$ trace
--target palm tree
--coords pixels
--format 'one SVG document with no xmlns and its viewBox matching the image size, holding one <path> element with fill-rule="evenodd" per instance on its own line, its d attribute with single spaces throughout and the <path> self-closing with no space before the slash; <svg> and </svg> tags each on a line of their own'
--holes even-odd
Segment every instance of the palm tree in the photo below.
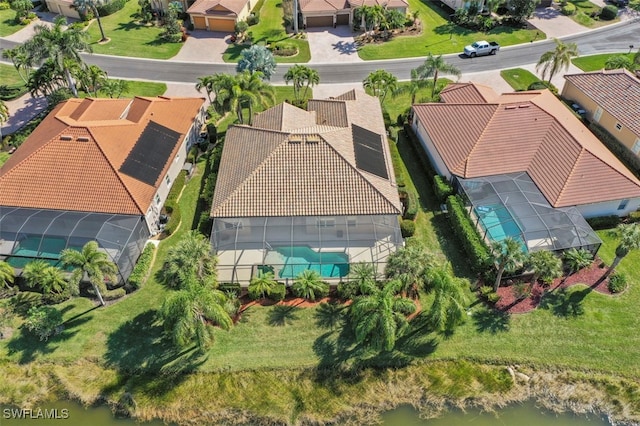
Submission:
<svg viewBox="0 0 640 426">
<path fill-rule="evenodd" d="M 215 80 L 213 84 L 214 91 L 216 95 L 216 104 L 224 112 L 235 111 L 239 121 L 242 125 L 245 121 L 243 110 L 245 107 L 249 109 L 249 125 L 253 115 L 253 108 L 257 106 L 266 107 L 272 105 L 275 101 L 275 92 L 273 87 L 262 80 L 262 75 L 259 71 L 253 72 L 245 71 L 233 77 L 225 74 L 218 74 L 214 75 Z"/>
<path fill-rule="evenodd" d="M 97 97 L 99 91 L 107 80 L 107 73 L 96 65 L 91 65 L 85 68 L 79 68 L 76 72 L 76 77 L 85 92 L 93 97 Z"/>
<path fill-rule="evenodd" d="M 66 288 L 67 283 L 60 268 L 51 265 L 45 261 L 40 259 L 32 261 L 25 265 L 22 274 L 27 286 L 31 288 L 40 288 L 43 294 L 48 294 L 52 292 L 60 293 Z"/>
<path fill-rule="evenodd" d="M 578 56 L 578 49 L 576 43 L 564 43 L 558 39 L 554 38 L 556 45 L 554 50 L 543 53 L 536 65 L 536 72 L 542 70 L 541 75 L 543 81 L 548 72 L 549 76 L 548 82 L 550 83 L 552 78 L 562 69 L 567 70 L 571 63 L 571 58 Z"/>
<path fill-rule="evenodd" d="M 200 351 L 204 353 L 212 344 L 214 335 L 213 328 L 209 324 L 215 324 L 225 330 L 229 330 L 233 321 L 225 309 L 226 296 L 220 291 L 216 290 L 211 286 L 198 283 L 195 277 L 190 276 L 182 289 L 167 296 L 162 305 L 159 314 L 164 324 L 165 331 L 170 334 L 175 344 L 181 347 L 185 346 L 194 341 Z"/>
<path fill-rule="evenodd" d="M 370 90 L 372 94 L 380 99 L 380 103 L 382 104 L 389 93 L 395 93 L 397 90 L 397 79 L 394 75 L 383 69 L 378 69 L 378 70 L 371 72 L 363 82 L 364 88 Z"/>
<path fill-rule="evenodd" d="M 329 290 L 328 284 L 323 281 L 319 273 L 313 270 L 303 270 L 295 279 L 292 288 L 293 291 L 296 296 L 313 301 L 315 301 L 317 297 L 325 297 Z"/>
<path fill-rule="evenodd" d="M 409 93 L 411 96 L 411 105 L 415 104 L 417 95 L 419 91 L 428 86 L 428 80 L 420 78 L 416 69 L 411 69 L 411 79 L 409 84 L 402 86 L 398 91 L 398 93 Z"/>
<path fill-rule="evenodd" d="M 464 280 L 458 279 L 452 275 L 451 269 L 449 263 L 431 268 L 426 279 L 425 285 L 428 290 L 434 293 L 434 300 L 427 314 L 435 330 L 439 332 L 450 331 L 457 325 L 461 324 L 466 317 L 466 308 L 468 301 L 463 288 Z"/>
<path fill-rule="evenodd" d="M 11 60 L 14 66 L 14 67 L 25 84 L 28 82 L 32 69 L 33 65 L 32 61 L 30 57 L 22 45 L 20 45 L 14 48 L 3 51 L 3 56 Z"/>
<path fill-rule="evenodd" d="M 583 268 L 589 267 L 593 261 L 593 254 L 585 249 L 581 249 L 571 248 L 563 253 L 563 259 L 565 263 L 569 270 L 569 274 L 572 274 Z"/>
<path fill-rule="evenodd" d="M 108 40 L 105 34 L 99 14 L 97 6 L 103 2 L 100 0 L 73 0 L 73 7 L 77 10 L 82 14 L 86 14 L 89 9 L 93 14 L 97 21 L 99 28 L 101 36 L 100 42 L 104 42 Z"/>
<path fill-rule="evenodd" d="M 29 56 L 31 63 L 40 63 L 46 60 L 51 60 L 59 71 L 64 75 L 70 90 L 77 98 L 77 90 L 71 74 L 71 68 L 73 64 L 84 64 L 80 56 L 80 52 L 92 52 L 91 47 L 87 40 L 89 34 L 77 27 L 72 27 L 66 28 L 66 20 L 64 16 L 59 16 L 55 19 L 53 27 L 49 27 L 45 25 L 36 25 L 34 28 L 34 36 L 23 44 L 25 50 Z"/>
<path fill-rule="evenodd" d="M 529 254 L 526 260 L 527 267 L 533 270 L 532 282 L 536 283 L 538 279 L 542 279 L 544 284 L 550 284 L 553 280 L 562 276 L 562 260 L 552 252 L 547 250 L 540 250 Z"/>
<path fill-rule="evenodd" d="M 211 254 L 211 247 L 209 242 L 206 237 L 196 231 L 192 230 L 183 235 L 175 246 L 169 249 L 161 273 L 162 279 L 168 286 L 180 288 L 184 285 L 193 277 L 202 282 L 212 285 L 216 282 L 216 267 L 217 261 L 216 257 Z"/>
<path fill-rule="evenodd" d="M 1 286 L 9 288 L 14 281 L 15 276 L 15 272 L 13 267 L 8 263 L 6 261 L 0 260 L 0 282 Z"/>
<path fill-rule="evenodd" d="M 360 293 L 363 294 L 368 294 L 375 290 L 372 290 L 377 287 L 378 276 L 375 265 L 373 263 L 359 262 L 350 266 L 350 271 L 348 277 L 349 281 L 356 283 Z"/>
<path fill-rule="evenodd" d="M 620 69 L 624 68 L 633 71 L 635 66 L 631 58 L 625 55 L 615 55 L 609 57 L 605 62 L 604 68 L 607 70 Z"/>
<path fill-rule="evenodd" d="M 4 123 L 8 121 L 9 117 L 9 112 L 8 108 L 4 102 L 4 101 L 0 100 L 0 146 L 2 146 L 1 142 L 2 140 L 2 135 L 1 128 Z"/>
<path fill-rule="evenodd" d="M 398 250 L 388 257 L 385 272 L 386 277 L 390 279 L 396 279 L 402 283 L 402 288 L 401 290 L 413 298 L 417 297 L 418 293 L 419 284 L 424 281 L 427 271 L 433 264 L 433 257 L 425 250 L 423 245 L 419 244 L 410 244 Z"/>
<path fill-rule="evenodd" d="M 294 95 L 297 100 L 306 99 L 309 87 L 312 87 L 319 83 L 319 75 L 317 71 L 307 66 L 296 64 L 285 73 L 284 78 L 286 83 L 293 82 Z M 305 87 L 304 93 L 300 97 L 300 92 L 303 86 Z"/>
<path fill-rule="evenodd" d="M 368 345 L 378 351 L 389 351 L 393 349 L 398 338 L 402 336 L 408 325 L 407 315 L 415 312 L 416 308 L 414 301 L 397 295 L 399 288 L 402 284 L 398 281 L 392 280 L 385 284 L 382 289 L 373 286 L 371 294 L 357 297 L 352 304 L 349 311 L 357 342 Z"/>
<path fill-rule="evenodd" d="M 252 299 L 257 299 L 259 298 L 264 299 L 267 295 L 271 293 L 278 283 L 275 278 L 274 273 L 270 271 L 266 272 L 259 272 L 257 276 L 251 279 L 250 283 L 248 287 L 248 292 Z"/>
<path fill-rule="evenodd" d="M 113 98 L 119 98 L 122 94 L 127 92 L 129 89 L 129 85 L 126 80 L 114 79 L 108 79 L 104 81 L 101 89 L 108 97 Z"/>
<path fill-rule="evenodd" d="M 615 230 L 611 231 L 611 234 L 619 238 L 619 242 L 615 251 L 615 257 L 611 265 L 607 270 L 601 279 L 602 280 L 607 278 L 615 269 L 623 258 L 632 251 L 640 249 L 640 228 L 636 222 L 632 224 L 621 224 L 617 226 Z"/>
<path fill-rule="evenodd" d="M 442 55 L 435 57 L 430 53 L 424 63 L 415 69 L 418 78 L 422 80 L 433 78 L 433 85 L 431 95 L 432 99 L 434 97 L 437 87 L 437 83 L 440 73 L 445 73 L 454 75 L 459 79 L 461 75 L 461 71 L 455 66 L 446 62 L 442 57 Z"/>
<path fill-rule="evenodd" d="M 105 281 L 116 282 L 118 269 L 115 263 L 110 260 L 108 255 L 100 249 L 96 241 L 89 241 L 83 247 L 81 251 L 70 249 L 63 250 L 60 254 L 60 258 L 64 267 L 74 267 L 70 283 L 75 287 L 85 278 L 90 282 L 102 306 L 105 305 L 101 292 L 106 291 Z"/>
<path fill-rule="evenodd" d="M 199 77 L 195 87 L 199 93 L 203 89 L 205 90 L 210 104 L 212 103 L 211 94 L 214 90 L 213 85 L 215 80 L 214 75 L 206 75 L 208 76 Z"/>
<path fill-rule="evenodd" d="M 490 247 L 494 260 L 495 265 L 497 269 L 497 275 L 494 287 L 494 291 L 497 291 L 501 281 L 504 271 L 512 272 L 522 265 L 525 257 L 520 241 L 512 237 L 507 237 L 501 241 L 492 241 Z"/>
</svg>

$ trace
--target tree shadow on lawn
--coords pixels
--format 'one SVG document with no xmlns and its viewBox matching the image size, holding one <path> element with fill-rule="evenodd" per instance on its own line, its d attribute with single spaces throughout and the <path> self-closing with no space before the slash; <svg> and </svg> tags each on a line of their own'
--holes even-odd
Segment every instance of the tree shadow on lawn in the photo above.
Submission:
<svg viewBox="0 0 640 426">
<path fill-rule="evenodd" d="M 321 303 L 318 307 L 315 313 L 315 320 L 318 327 L 329 329 L 333 331 L 341 324 L 342 324 L 345 318 L 345 310 L 346 306 L 334 300 L 327 303 Z"/>
<path fill-rule="evenodd" d="M 496 334 L 500 332 L 507 332 L 510 328 L 510 316 L 508 313 L 489 308 L 485 306 L 473 312 L 472 316 L 477 332 L 488 332 L 492 334 Z"/>
<path fill-rule="evenodd" d="M 42 341 L 35 335 L 22 326 L 20 333 L 16 333 L 12 338 L 7 345 L 8 353 L 11 356 L 18 354 L 20 357 L 18 361 L 21 365 L 34 361 L 38 355 L 47 355 L 52 353 L 59 347 L 78 333 L 80 326 L 90 320 L 93 316 L 83 316 L 87 313 L 96 308 L 93 308 L 73 317 L 62 324 L 62 329 L 59 333 L 52 336 L 47 340 Z M 72 306 L 68 305 L 60 311 L 63 313 L 73 308 Z"/>
<path fill-rule="evenodd" d="M 267 321 L 269 325 L 274 326 L 283 326 L 292 324 L 294 320 L 299 319 L 298 312 L 302 309 L 294 306 L 281 305 L 273 306 L 267 315 Z"/>
<path fill-rule="evenodd" d="M 125 31 L 127 32 L 133 30 L 142 30 L 146 28 L 150 28 L 135 22 L 136 21 L 131 21 L 127 22 L 120 22 L 117 26 L 113 31 Z"/>
<path fill-rule="evenodd" d="M 542 298 L 539 305 L 542 309 L 548 309 L 555 315 L 559 317 L 576 317 L 584 314 L 584 308 L 583 304 L 584 298 L 593 290 L 588 287 L 580 290 L 562 288 L 546 293 Z"/>
</svg>

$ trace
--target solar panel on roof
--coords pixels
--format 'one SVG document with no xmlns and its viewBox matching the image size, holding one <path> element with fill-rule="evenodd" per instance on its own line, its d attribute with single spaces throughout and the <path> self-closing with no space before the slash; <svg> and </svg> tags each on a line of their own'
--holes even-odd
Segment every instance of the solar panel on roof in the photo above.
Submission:
<svg viewBox="0 0 640 426">
<path fill-rule="evenodd" d="M 150 121 L 147 125 L 131 151 L 120 168 L 120 172 L 153 186 L 156 182 L 176 145 L 180 139 L 180 134 L 172 130 L 157 123 Z"/>
<path fill-rule="evenodd" d="M 363 128 L 356 125 L 352 125 L 352 133 L 356 164 L 357 168 L 388 180 L 388 175 L 385 160 L 383 146 L 382 147 L 383 140 L 381 135 Z"/>
</svg>

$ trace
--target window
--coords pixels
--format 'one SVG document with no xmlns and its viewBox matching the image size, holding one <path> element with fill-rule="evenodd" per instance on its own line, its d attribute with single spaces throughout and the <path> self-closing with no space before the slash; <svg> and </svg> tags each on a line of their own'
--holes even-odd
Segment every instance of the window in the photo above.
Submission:
<svg viewBox="0 0 640 426">
<path fill-rule="evenodd" d="M 602 115 L 602 108 L 598 107 L 595 112 L 593 117 L 595 122 L 599 122 L 600 119 Z"/>
<path fill-rule="evenodd" d="M 175 159 L 176 164 L 179 160 L 180 158 L 180 155 L 178 154 Z"/>
<path fill-rule="evenodd" d="M 619 132 L 622 128 L 622 124 L 620 123 L 616 123 L 615 127 Z"/>
<path fill-rule="evenodd" d="M 620 203 L 617 210 L 625 210 L 629 202 L 629 199 L 622 199 Z"/>
<path fill-rule="evenodd" d="M 170 186 L 171 184 L 171 180 L 169 176 L 170 175 L 166 175 L 165 179 L 167 186 Z"/>
<path fill-rule="evenodd" d="M 161 203 L 161 199 L 159 195 L 157 193 L 155 196 L 155 201 L 156 205 L 159 205 Z"/>
<path fill-rule="evenodd" d="M 355 227 L 357 226 L 357 222 L 356 218 L 349 217 L 348 219 L 347 217 L 347 226 L 350 227 Z"/>
<path fill-rule="evenodd" d="M 320 227 L 335 227 L 335 219 L 333 218 L 329 218 L 325 219 L 318 219 L 317 222 L 317 226 Z"/>
<path fill-rule="evenodd" d="M 640 151 L 640 138 L 636 139 L 634 144 L 632 148 L 632 152 L 637 155 Z"/>
</svg>

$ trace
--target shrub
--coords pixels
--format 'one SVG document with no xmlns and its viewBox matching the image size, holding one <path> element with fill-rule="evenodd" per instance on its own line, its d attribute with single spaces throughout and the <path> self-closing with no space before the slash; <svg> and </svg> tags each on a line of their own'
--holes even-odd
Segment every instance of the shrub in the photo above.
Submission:
<svg viewBox="0 0 640 426">
<path fill-rule="evenodd" d="M 360 294 L 360 290 L 357 282 L 353 281 L 347 281 L 345 282 L 340 282 L 337 287 L 337 291 L 338 295 L 341 299 L 346 299 L 344 300 L 352 299 Z"/>
<path fill-rule="evenodd" d="M 411 220 L 402 220 L 400 224 L 401 232 L 403 238 L 407 238 L 413 236 L 415 232 L 415 222 Z"/>
<path fill-rule="evenodd" d="M 403 214 L 403 219 L 410 220 L 414 220 L 417 215 L 419 206 L 416 192 L 408 191 L 405 200 L 405 210 Z"/>
<path fill-rule="evenodd" d="M 220 283 L 217 289 L 227 294 L 235 294 L 236 296 L 240 296 L 242 291 L 241 285 L 238 283 Z"/>
<path fill-rule="evenodd" d="M 602 10 L 600 14 L 600 18 L 603 20 L 612 20 L 616 18 L 618 14 L 618 9 L 616 6 L 612 5 L 606 5 Z"/>
<path fill-rule="evenodd" d="M 126 295 L 126 291 L 125 288 L 121 287 L 105 292 L 103 295 L 103 299 L 107 301 L 110 301 L 118 299 Z"/>
<path fill-rule="evenodd" d="M 10 9 L 10 3 L 8 2 L 0 2 L 0 10 L 6 10 Z"/>
<path fill-rule="evenodd" d="M 625 290 L 627 286 L 627 280 L 625 275 L 621 273 L 616 273 L 609 277 L 608 288 L 611 293 L 619 293 Z"/>
<path fill-rule="evenodd" d="M 493 287 L 484 285 L 486 286 L 481 286 L 479 289 L 479 293 L 481 297 L 486 298 L 489 294 L 493 293 Z"/>
<path fill-rule="evenodd" d="M 492 292 L 488 294 L 486 299 L 487 299 L 488 302 L 493 304 L 497 303 L 500 299 L 501 297 L 498 293 L 494 292 Z"/>
<path fill-rule="evenodd" d="M 536 90 L 549 89 L 554 95 L 558 95 L 558 89 L 556 86 L 549 82 L 543 81 L 538 81 L 531 83 L 528 88 L 528 90 Z"/>
<path fill-rule="evenodd" d="M 235 28 L 234 29 L 237 34 L 243 34 L 248 29 L 248 25 L 246 21 L 239 21 L 235 24 Z"/>
<path fill-rule="evenodd" d="M 532 291 L 532 289 L 528 282 L 518 281 L 513 285 L 513 291 L 516 298 L 516 299 L 521 300 L 526 298 L 530 296 Z"/>
<path fill-rule="evenodd" d="M 607 216 L 602 216 L 590 218 L 586 219 L 588 223 L 593 229 L 598 230 L 614 228 L 618 225 L 621 221 L 620 217 L 613 215 Z"/>
<path fill-rule="evenodd" d="M 181 219 L 181 214 L 180 207 L 177 203 L 173 204 L 173 201 L 169 206 L 165 203 L 165 208 L 171 215 L 166 225 L 165 226 L 164 231 L 166 235 L 171 235 L 176 230 L 180 223 Z"/>
<path fill-rule="evenodd" d="M 461 243 L 466 254 L 470 265 L 473 270 L 477 272 L 481 272 L 490 266 L 490 255 L 488 247 L 479 234 L 476 228 L 473 224 L 465 207 L 460 197 L 451 195 L 447 199 L 447 205 L 451 224 L 453 232 L 457 237 Z"/>
<path fill-rule="evenodd" d="M 12 309 L 17 313 L 21 315 L 25 315 L 31 307 L 41 306 L 43 303 L 43 297 L 41 293 L 35 292 L 26 291 L 22 291 L 15 295 L 11 300 Z"/>
<path fill-rule="evenodd" d="M 249 26 L 252 26 L 258 24 L 260 20 L 259 16 L 260 15 L 256 13 L 252 13 L 247 17 L 246 21 Z"/>
<path fill-rule="evenodd" d="M 99 6 L 97 6 L 97 11 L 101 17 L 110 15 L 122 9 L 126 5 L 127 0 L 113 0 L 109 2 Z"/>
<path fill-rule="evenodd" d="M 71 298 L 71 294 L 69 289 L 65 289 L 65 290 L 59 293 L 55 293 L 51 292 L 42 296 L 42 302 L 47 305 L 53 305 L 61 303 Z"/>
<path fill-rule="evenodd" d="M 59 310 L 51 306 L 32 306 L 29 310 L 24 324 L 27 329 L 39 337 L 40 340 L 46 340 L 55 333 L 58 328 L 62 323 L 62 315 Z"/>
<path fill-rule="evenodd" d="M 27 93 L 29 89 L 24 85 L 19 84 L 15 85 L 0 85 L 0 100 L 6 101 L 15 99 Z"/>
<path fill-rule="evenodd" d="M 561 6 L 561 13 L 566 16 L 570 16 L 575 14 L 577 10 L 576 6 L 572 3 L 567 3 Z"/>
<path fill-rule="evenodd" d="M 434 191 L 437 198 L 440 203 L 445 202 L 448 197 L 454 193 L 453 187 L 447 182 L 445 178 L 439 175 L 435 175 L 433 179 L 434 187 Z"/>
<path fill-rule="evenodd" d="M 284 283 L 278 283 L 268 292 L 268 297 L 276 302 L 284 300 L 286 296 L 287 291 Z"/>
<path fill-rule="evenodd" d="M 170 190 L 167 196 L 166 202 L 173 201 L 177 201 L 177 199 L 184 186 L 186 179 L 186 171 L 182 169 L 176 177 Z"/>
<path fill-rule="evenodd" d="M 127 283 L 129 287 L 135 290 L 140 288 L 146 279 L 148 275 L 155 250 L 156 245 L 149 243 L 144 248 L 131 274 L 128 279 Z"/>
</svg>

